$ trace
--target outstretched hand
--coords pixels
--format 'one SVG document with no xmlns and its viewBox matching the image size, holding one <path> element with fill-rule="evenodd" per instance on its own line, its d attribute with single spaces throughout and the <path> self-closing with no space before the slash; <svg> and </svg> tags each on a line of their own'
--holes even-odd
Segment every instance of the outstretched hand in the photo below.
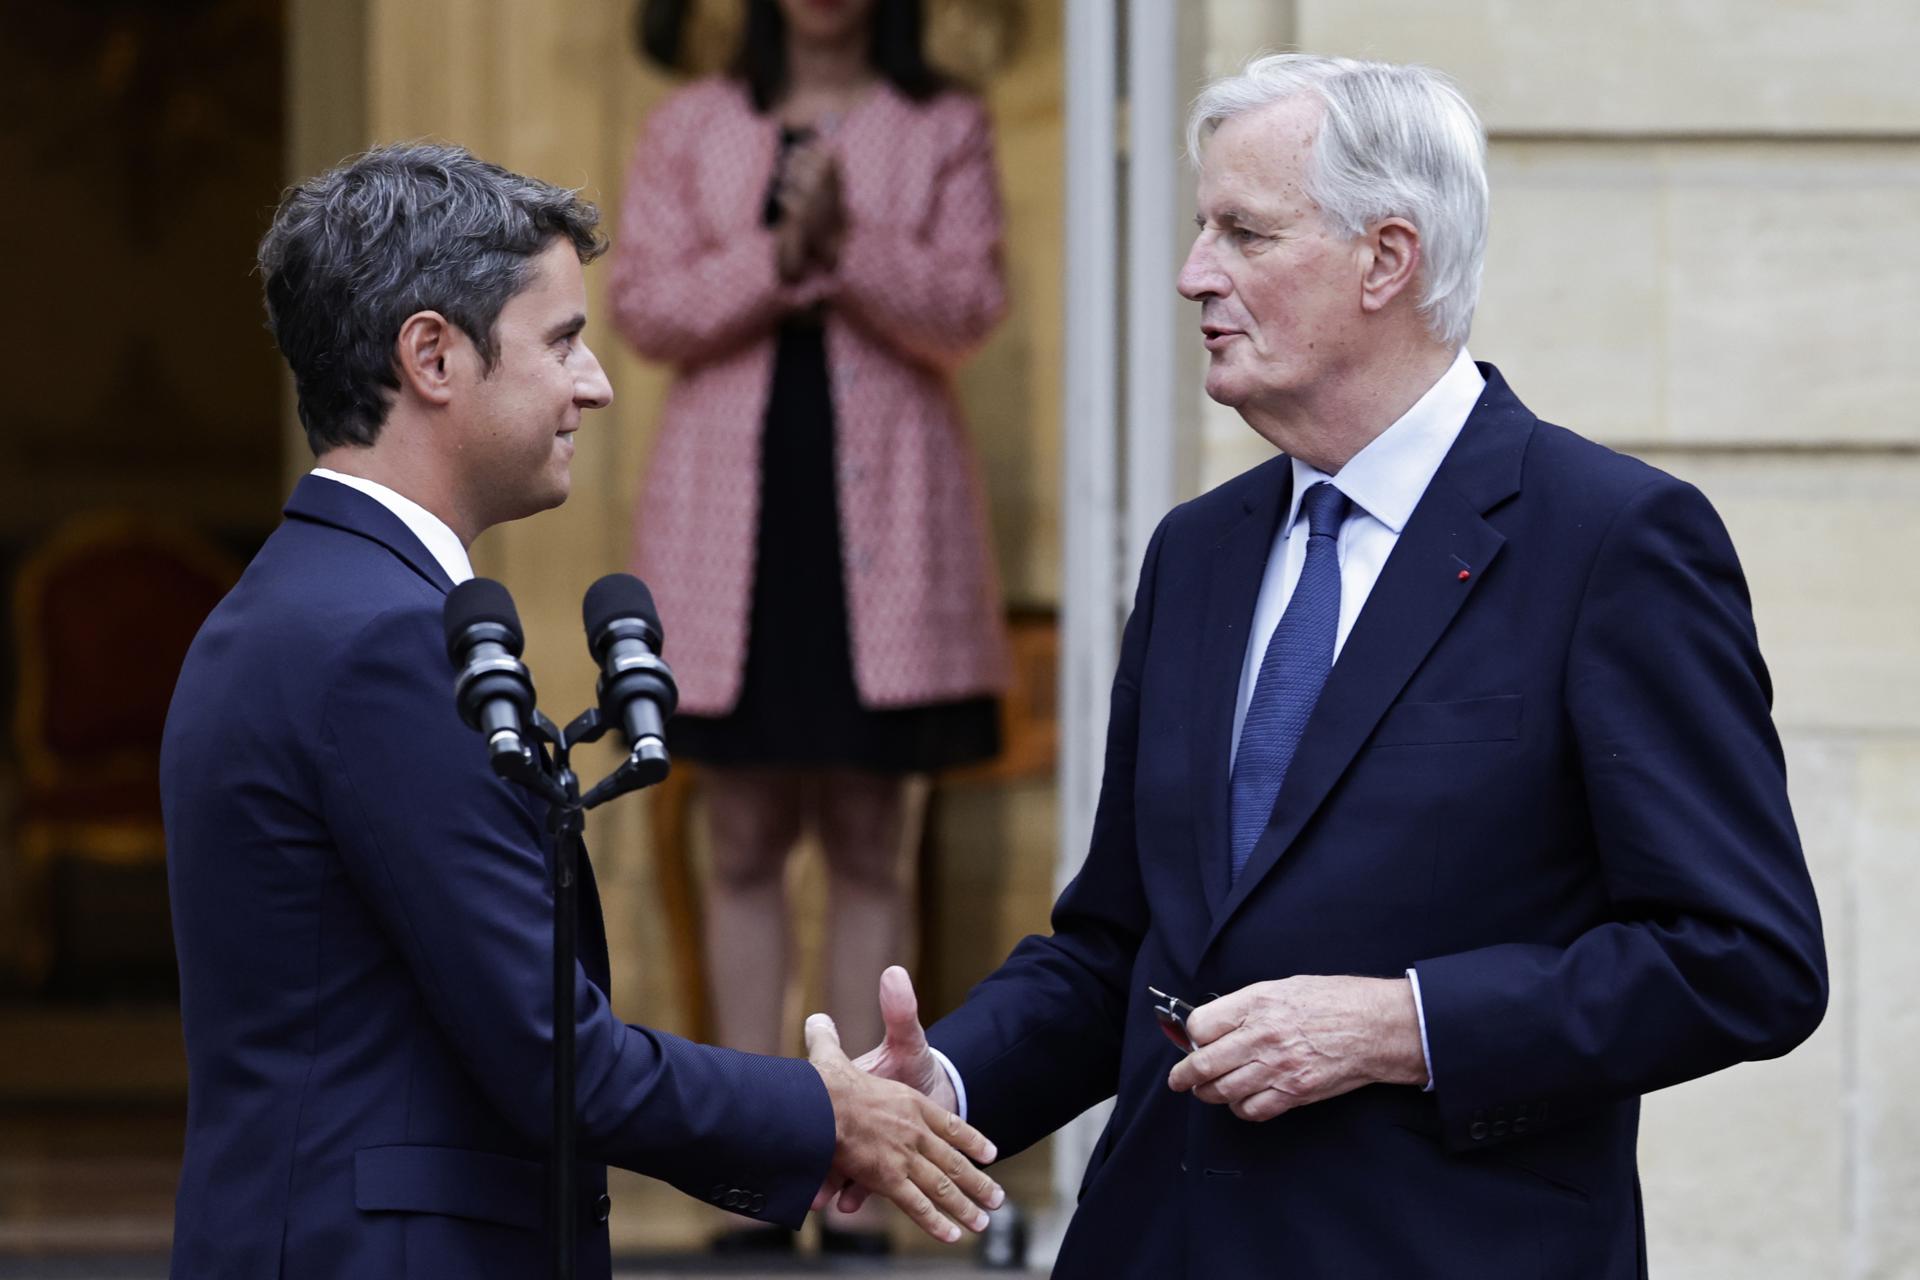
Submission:
<svg viewBox="0 0 1920 1280">
<path fill-rule="evenodd" d="M 951 1080 L 931 1051 L 918 1015 L 917 999 L 908 970 L 896 965 L 888 967 L 880 976 L 879 1005 L 885 1032 L 882 1043 L 854 1060 L 855 1066 L 869 1073 L 913 1088 L 950 1113 L 960 1109 Z M 816 1211 L 837 1198 L 837 1206 L 843 1214 L 857 1211 L 869 1196 L 866 1187 L 832 1178 L 813 1201 Z"/>
<path fill-rule="evenodd" d="M 839 1187 L 854 1183 L 892 1201 L 928 1234 L 949 1244 L 961 1238 L 960 1223 L 976 1232 L 986 1229 L 988 1211 L 1004 1202 L 1004 1191 L 973 1163 L 990 1164 L 997 1154 L 991 1143 L 950 1111 L 903 1083 L 866 1072 L 846 1057 L 832 1020 L 822 1013 L 809 1016 L 805 1028 L 808 1057 L 828 1088 L 835 1119 L 835 1152 L 829 1183 L 815 1199 L 816 1209 Z"/>
</svg>

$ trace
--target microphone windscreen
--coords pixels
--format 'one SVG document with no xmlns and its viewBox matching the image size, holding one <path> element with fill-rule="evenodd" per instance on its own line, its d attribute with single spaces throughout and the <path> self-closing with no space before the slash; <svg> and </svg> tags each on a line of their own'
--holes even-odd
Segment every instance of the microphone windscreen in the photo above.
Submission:
<svg viewBox="0 0 1920 1280">
<path fill-rule="evenodd" d="M 461 638 L 471 626 L 481 623 L 492 623 L 503 627 L 510 635 L 509 649 L 516 656 L 521 653 L 524 641 L 520 623 L 511 595 L 502 584 L 494 580 L 476 577 L 456 585 L 448 595 L 443 610 L 443 625 L 450 658 L 457 664 L 462 660 L 458 650 Z"/>
<path fill-rule="evenodd" d="M 599 637 L 607 626 L 618 618 L 639 618 L 657 638 L 662 631 L 651 592 L 641 580 L 631 574 L 615 573 L 600 578 L 588 589 L 583 602 L 583 620 L 590 645 L 597 646 Z"/>
</svg>

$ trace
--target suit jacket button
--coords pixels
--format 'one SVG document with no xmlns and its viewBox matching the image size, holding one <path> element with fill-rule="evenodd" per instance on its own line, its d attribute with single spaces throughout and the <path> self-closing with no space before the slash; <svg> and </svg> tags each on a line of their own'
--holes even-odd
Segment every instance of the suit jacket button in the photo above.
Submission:
<svg viewBox="0 0 1920 1280">
<path fill-rule="evenodd" d="M 748 1208 L 750 1212 L 757 1215 L 764 1211 L 766 1201 L 764 1193 L 755 1193 L 751 1196 Z"/>
<path fill-rule="evenodd" d="M 610 1195 L 602 1193 L 594 1202 L 595 1221 L 600 1224 L 605 1224 L 609 1221 L 611 1201 Z"/>
<path fill-rule="evenodd" d="M 1491 1131 L 1492 1136 L 1496 1138 L 1503 1138 L 1507 1136 L 1509 1131 L 1509 1123 L 1504 1120 L 1500 1120 L 1493 1123 Z"/>
<path fill-rule="evenodd" d="M 723 1183 L 717 1183 L 710 1192 L 708 1198 L 713 1204 L 724 1204 L 730 1188 Z"/>
<path fill-rule="evenodd" d="M 1488 1124 L 1483 1120 L 1474 1120 L 1469 1129 L 1469 1137 L 1474 1141 L 1484 1141 L 1488 1135 Z"/>
<path fill-rule="evenodd" d="M 1512 1122 L 1512 1133 L 1517 1136 L 1525 1134 L 1528 1130 L 1529 1126 L 1529 1120 L 1523 1115 Z"/>
</svg>

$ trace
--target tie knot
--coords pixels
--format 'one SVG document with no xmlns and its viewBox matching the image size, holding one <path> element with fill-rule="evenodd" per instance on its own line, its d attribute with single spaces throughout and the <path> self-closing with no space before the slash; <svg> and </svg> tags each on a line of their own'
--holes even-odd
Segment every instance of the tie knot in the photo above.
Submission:
<svg viewBox="0 0 1920 1280">
<path fill-rule="evenodd" d="M 1349 509 L 1349 499 L 1330 482 L 1321 481 L 1309 487 L 1303 497 L 1302 504 L 1309 521 L 1311 536 L 1337 536 Z"/>
</svg>

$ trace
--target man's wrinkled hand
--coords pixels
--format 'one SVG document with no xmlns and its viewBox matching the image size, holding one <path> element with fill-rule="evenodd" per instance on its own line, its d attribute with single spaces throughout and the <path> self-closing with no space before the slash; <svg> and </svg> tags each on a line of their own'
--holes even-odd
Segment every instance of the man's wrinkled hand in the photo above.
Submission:
<svg viewBox="0 0 1920 1280">
<path fill-rule="evenodd" d="M 829 1186 L 855 1184 L 892 1201 L 928 1234 L 949 1244 L 961 1238 L 960 1223 L 977 1233 L 987 1226 L 987 1210 L 998 1207 L 1005 1198 L 1000 1186 L 974 1165 L 991 1163 L 997 1154 L 989 1141 L 949 1111 L 907 1085 L 862 1071 L 843 1053 L 833 1021 L 822 1013 L 809 1016 L 805 1026 L 808 1057 L 826 1084 L 834 1111 L 836 1147 Z M 815 1206 L 828 1195 L 825 1187 Z"/>
<path fill-rule="evenodd" d="M 879 1005 L 885 1033 L 882 1043 L 853 1061 L 855 1066 L 877 1076 L 904 1084 L 923 1094 L 947 1111 L 958 1112 L 958 1100 L 949 1077 L 931 1051 L 917 1011 L 917 998 L 906 968 L 891 965 L 882 973 L 879 986 Z M 832 1178 L 815 1199 L 813 1207 L 816 1211 L 837 1198 L 837 1206 L 843 1214 L 857 1211 L 867 1198 L 867 1189 Z"/>
<path fill-rule="evenodd" d="M 1427 1075 L 1410 985 L 1406 980 L 1329 976 L 1301 976 L 1254 984 L 1198 1007 L 1185 1023 L 1196 1049 L 1172 1069 L 1167 1082 L 1174 1091 L 1190 1091 L 1203 1102 L 1227 1106 L 1243 1121 L 1266 1121 L 1294 1108 L 1328 1099 L 1371 1083 L 1425 1084 Z"/>
</svg>

